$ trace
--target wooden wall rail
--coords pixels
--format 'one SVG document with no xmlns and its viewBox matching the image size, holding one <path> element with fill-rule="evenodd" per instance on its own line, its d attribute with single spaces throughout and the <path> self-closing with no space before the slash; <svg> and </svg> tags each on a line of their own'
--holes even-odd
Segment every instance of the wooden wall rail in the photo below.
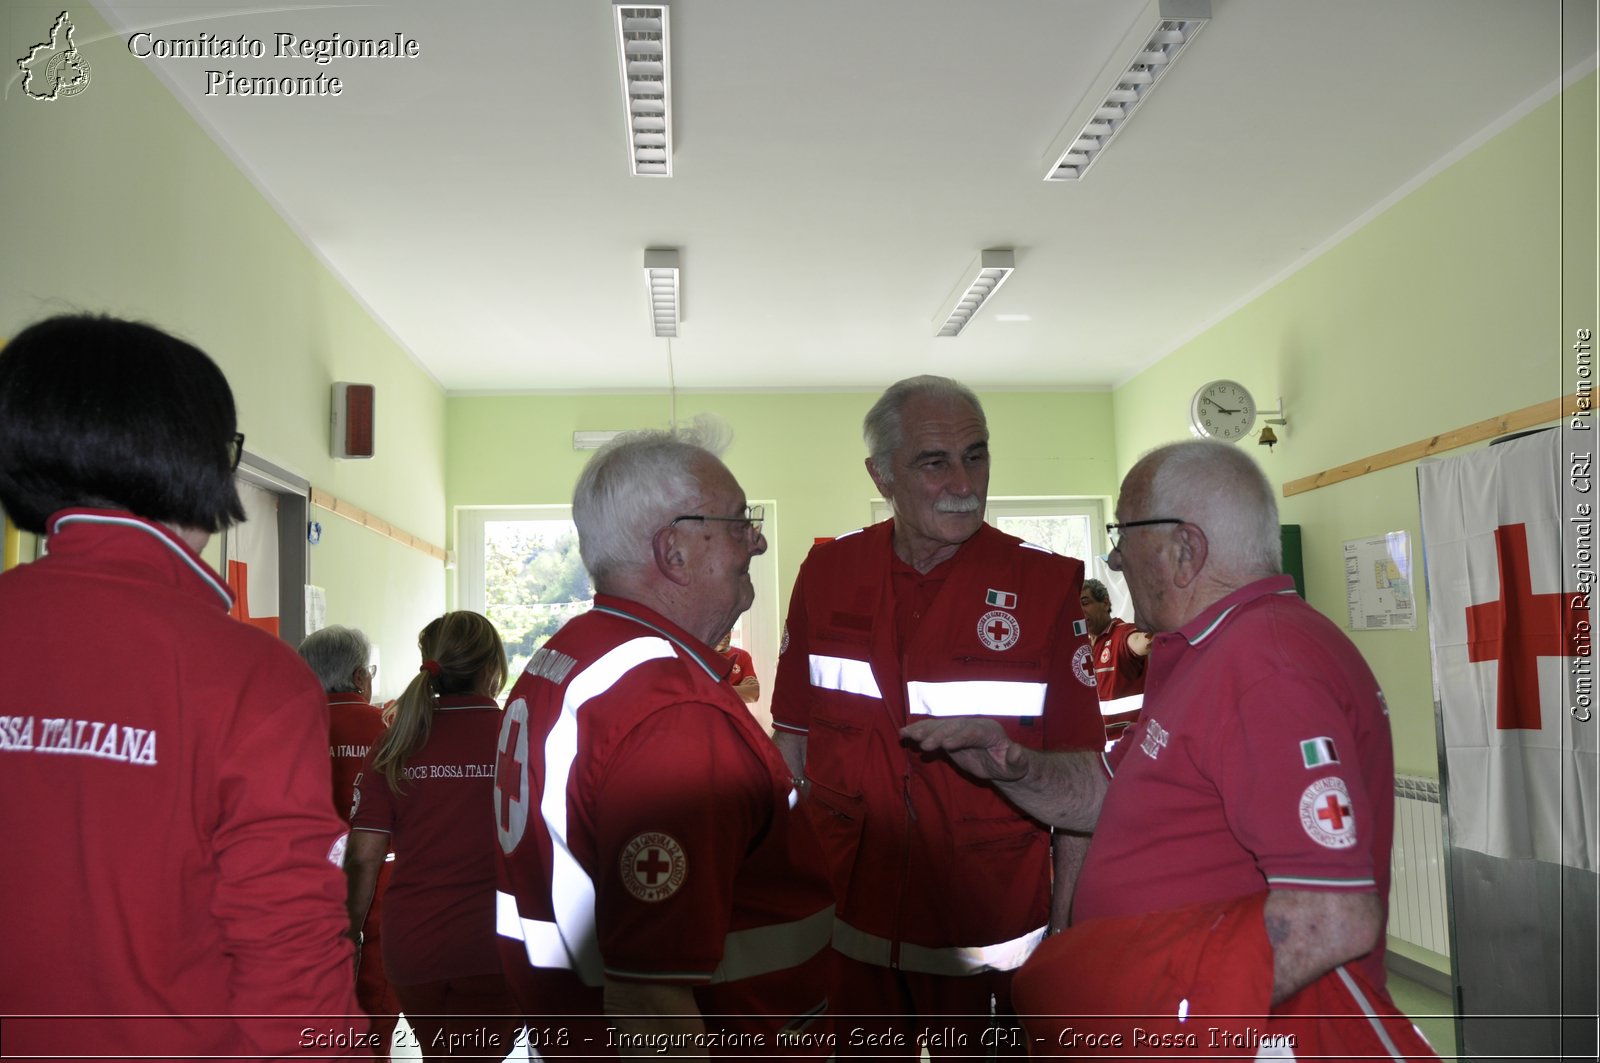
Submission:
<svg viewBox="0 0 1600 1063">
<path fill-rule="evenodd" d="M 1366 474 L 1557 420 L 1578 413 L 1578 398 L 1572 394 L 1481 421 L 1308 476 L 1284 483 L 1282 490 L 1286 497 L 1349 480 Z"/>
<path fill-rule="evenodd" d="M 402 530 L 346 501 L 337 498 L 328 492 L 312 487 L 310 491 L 310 500 L 312 504 L 432 557 L 442 562 L 447 560 L 447 552 L 442 548 Z"/>
</svg>

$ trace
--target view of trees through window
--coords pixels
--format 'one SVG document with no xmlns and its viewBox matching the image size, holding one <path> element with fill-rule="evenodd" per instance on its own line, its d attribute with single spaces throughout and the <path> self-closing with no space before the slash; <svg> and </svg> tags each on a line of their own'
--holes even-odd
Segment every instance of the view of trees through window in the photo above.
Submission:
<svg viewBox="0 0 1600 1063">
<path fill-rule="evenodd" d="M 489 520 L 484 522 L 484 613 L 500 632 L 508 655 L 510 681 L 519 676 L 531 655 L 553 635 L 566 620 L 587 610 L 592 605 L 593 591 L 580 557 L 575 526 L 569 520 Z"/>
<path fill-rule="evenodd" d="M 1044 515 L 1010 516 L 1000 513 L 992 513 L 991 518 L 996 527 L 1005 532 L 1037 545 L 1043 546 L 1056 553 L 1077 558 L 1088 564 L 1093 553 L 1091 523 L 1089 517 L 1074 514 L 1066 515 Z"/>
</svg>

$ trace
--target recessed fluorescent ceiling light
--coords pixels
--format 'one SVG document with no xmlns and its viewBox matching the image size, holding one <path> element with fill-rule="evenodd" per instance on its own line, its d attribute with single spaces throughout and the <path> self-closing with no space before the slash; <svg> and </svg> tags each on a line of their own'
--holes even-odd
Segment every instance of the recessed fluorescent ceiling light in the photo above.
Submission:
<svg viewBox="0 0 1600 1063">
<path fill-rule="evenodd" d="M 671 125 L 668 5 L 618 4 L 614 6 L 618 53 L 631 173 L 636 176 L 671 176 Z"/>
<path fill-rule="evenodd" d="M 992 249 L 981 252 L 962 274 L 962 279 L 941 304 L 941 310 L 933 319 L 936 337 L 955 337 L 1009 277 L 1014 270 L 1014 252 L 1009 249 Z"/>
<path fill-rule="evenodd" d="M 1191 40 L 1211 18 L 1210 0 L 1152 0 L 1140 15 L 1046 153 L 1044 181 L 1069 181 L 1081 179 L 1120 131 Z"/>
<path fill-rule="evenodd" d="M 624 432 L 619 430 L 585 431 L 581 430 L 573 432 L 573 450 L 578 451 L 599 449 L 609 443 Z"/>
<path fill-rule="evenodd" d="M 676 337 L 681 316 L 679 255 L 677 250 L 651 249 L 644 252 L 643 266 L 654 336 L 670 338 Z"/>
</svg>

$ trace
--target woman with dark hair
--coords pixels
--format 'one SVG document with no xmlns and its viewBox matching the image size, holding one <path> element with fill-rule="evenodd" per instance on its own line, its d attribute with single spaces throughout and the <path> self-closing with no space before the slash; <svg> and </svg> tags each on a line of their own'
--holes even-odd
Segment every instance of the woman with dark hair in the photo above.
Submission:
<svg viewBox="0 0 1600 1063">
<path fill-rule="evenodd" d="M 152 327 L 105 317 L 50 318 L 19 333 L 0 353 L 0 504 L 21 528 L 47 536 L 48 555 L 0 575 L 0 845 L 8 870 L 0 880 L 0 999 L 7 1018 L 4 1048 L 11 1054 L 85 1057 L 357 1055 L 364 1028 L 352 989 L 338 874 L 327 857 L 345 828 L 332 807 L 325 749 L 327 720 L 323 691 L 290 647 L 228 616 L 232 596 L 199 555 L 211 535 L 245 516 L 232 481 L 242 444 L 228 382 L 205 353 Z M 306 1027 L 343 1035 L 312 1044 Z"/>
<path fill-rule="evenodd" d="M 478 1055 L 502 1058 L 512 1046 L 519 1023 L 501 972 L 495 922 L 494 762 L 501 716 L 496 697 L 506 681 L 507 663 L 501 639 L 492 624 L 478 613 L 457 610 L 431 621 L 420 634 L 421 667 L 393 707 L 390 727 L 371 752 L 358 782 L 347 855 L 350 927 L 362 927 L 385 854 L 391 847 L 396 859 L 381 911 L 385 972 L 426 1060 Z"/>
</svg>

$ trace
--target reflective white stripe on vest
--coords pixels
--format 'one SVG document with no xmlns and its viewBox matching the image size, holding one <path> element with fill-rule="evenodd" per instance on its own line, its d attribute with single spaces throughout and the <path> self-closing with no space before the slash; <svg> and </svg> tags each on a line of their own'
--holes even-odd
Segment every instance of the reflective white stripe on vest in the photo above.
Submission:
<svg viewBox="0 0 1600 1063">
<path fill-rule="evenodd" d="M 496 890 L 496 927 L 498 935 L 523 942 L 531 965 L 536 967 L 566 969 L 572 967 L 557 924 L 549 921 L 521 918 L 513 895 Z"/>
<path fill-rule="evenodd" d="M 882 695 L 869 662 L 855 659 L 812 654 L 809 658 L 810 682 L 813 687 L 862 695 L 881 699 Z"/>
<path fill-rule="evenodd" d="M 830 905 L 801 920 L 732 932 L 725 936 L 722 960 L 710 979 L 712 983 L 730 982 L 759 976 L 799 966 L 828 946 L 835 925 L 834 906 Z"/>
<path fill-rule="evenodd" d="M 574 970 L 586 985 L 600 986 L 605 978 L 595 927 L 595 890 L 592 882 L 570 850 L 567 814 L 567 786 L 577 751 L 577 714 L 588 700 L 607 691 L 640 663 L 676 656 L 672 643 L 659 637 L 637 638 L 619 645 L 570 680 L 557 721 L 544 742 L 545 784 L 540 807 L 552 844 L 551 897 L 558 948 L 553 948 L 544 927 L 552 925 L 531 920 L 520 920 L 530 964 L 539 967 Z"/>
<path fill-rule="evenodd" d="M 1043 712 L 1047 684 L 1040 683 L 988 680 L 937 682 L 912 681 L 907 684 L 908 712 L 914 715 L 947 716 L 964 716 L 973 715 L 1019 717 L 1040 717 Z"/>
<path fill-rule="evenodd" d="M 1103 717 L 1108 717 L 1125 713 L 1141 711 L 1144 696 L 1142 692 L 1137 694 L 1100 702 L 1100 710 Z"/>
<path fill-rule="evenodd" d="M 1045 937 L 1047 927 L 1041 928 L 1012 940 L 985 946 L 959 946 L 933 948 L 906 943 L 900 945 L 899 970 L 943 976 L 966 976 L 985 972 L 1014 970 L 1022 965 Z M 836 918 L 833 925 L 833 945 L 837 951 L 861 962 L 887 967 L 891 965 L 891 941 L 860 930 Z"/>
</svg>

